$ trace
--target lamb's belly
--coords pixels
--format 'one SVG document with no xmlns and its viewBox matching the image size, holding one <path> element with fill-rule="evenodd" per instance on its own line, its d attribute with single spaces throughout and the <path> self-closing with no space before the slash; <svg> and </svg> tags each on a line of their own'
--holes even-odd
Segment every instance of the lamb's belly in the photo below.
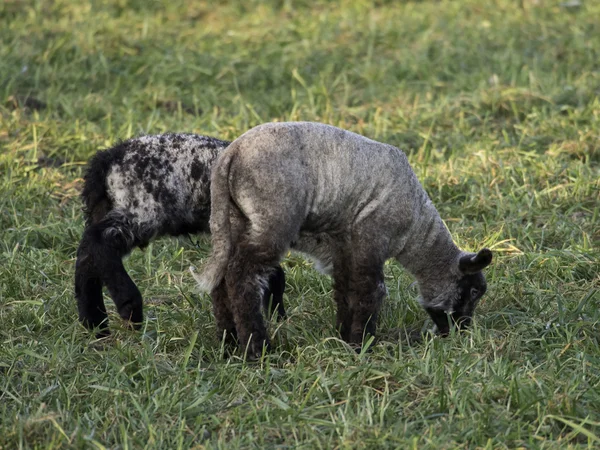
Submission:
<svg viewBox="0 0 600 450">
<path fill-rule="evenodd" d="M 317 234 L 301 232 L 298 238 L 291 247 L 292 250 L 300 253 L 308 257 L 314 262 L 316 270 L 324 274 L 329 275 L 333 274 L 333 245 L 331 237 L 324 233 L 319 233 Z"/>
</svg>

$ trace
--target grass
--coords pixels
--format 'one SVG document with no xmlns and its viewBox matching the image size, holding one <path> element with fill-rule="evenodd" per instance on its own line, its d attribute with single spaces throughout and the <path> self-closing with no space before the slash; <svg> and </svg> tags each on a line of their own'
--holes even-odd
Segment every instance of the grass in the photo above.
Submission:
<svg viewBox="0 0 600 450">
<path fill-rule="evenodd" d="M 600 45 L 600 3 L 583 0 L 578 8 L 551 0 L 364 2 L 229 1 L 210 6 L 204 2 L 120 0 L 90 1 L 4 0 L 0 12 L 0 448 L 462 448 L 588 448 L 600 446 Z M 132 254 L 126 265 L 145 297 L 147 318 L 142 333 L 128 332 L 112 315 L 113 341 L 101 348 L 77 323 L 73 291 L 74 257 L 83 225 L 78 195 L 84 163 L 96 150 L 136 134 L 187 130 L 232 139 L 254 125 L 271 120 L 312 120 L 333 124 L 403 148 L 459 245 L 472 251 L 490 245 L 497 256 L 487 273 L 489 288 L 470 332 L 416 344 L 406 340 L 405 331 L 430 325 L 417 303 L 411 278 L 393 261 L 385 267 L 389 293 L 379 325 L 380 340 L 368 353 L 356 354 L 335 337 L 331 282 L 295 255 L 286 260 L 288 321 L 270 326 L 277 348 L 257 364 L 222 358 L 208 296 L 198 294 L 187 268 L 209 254 L 209 240 L 163 240 Z"/>
</svg>

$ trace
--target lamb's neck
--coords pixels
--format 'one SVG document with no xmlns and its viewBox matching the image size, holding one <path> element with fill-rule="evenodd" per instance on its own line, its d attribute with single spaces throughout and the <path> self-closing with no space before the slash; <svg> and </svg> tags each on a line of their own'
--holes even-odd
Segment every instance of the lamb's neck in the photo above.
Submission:
<svg viewBox="0 0 600 450">
<path fill-rule="evenodd" d="M 405 243 L 401 251 L 397 254 L 396 258 L 408 271 L 414 275 L 420 285 L 427 284 L 432 280 L 439 279 L 443 274 L 448 273 L 449 268 L 456 262 L 461 250 L 455 245 L 449 232 L 431 201 L 427 198 L 415 214 L 413 222 L 406 236 Z"/>
</svg>

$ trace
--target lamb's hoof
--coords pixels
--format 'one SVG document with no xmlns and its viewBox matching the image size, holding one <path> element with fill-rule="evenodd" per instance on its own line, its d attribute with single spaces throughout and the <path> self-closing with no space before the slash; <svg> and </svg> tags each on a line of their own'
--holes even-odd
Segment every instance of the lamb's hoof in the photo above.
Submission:
<svg viewBox="0 0 600 450">
<path fill-rule="evenodd" d="M 126 327 L 132 330 L 137 331 L 141 330 L 142 326 L 142 322 L 138 322 L 126 321 Z"/>
<path fill-rule="evenodd" d="M 111 347 L 114 342 L 114 338 L 108 330 L 104 334 L 96 333 L 96 340 L 90 343 L 89 348 L 101 351 L 105 350 Z"/>
<path fill-rule="evenodd" d="M 366 335 L 362 332 L 352 332 L 348 342 L 351 347 L 358 353 L 366 353 L 371 352 L 375 343 L 375 337 L 368 333 Z"/>
<path fill-rule="evenodd" d="M 352 343 L 348 343 L 349 347 L 357 354 L 361 354 L 362 352 L 362 344 Z"/>
<path fill-rule="evenodd" d="M 111 336 L 111 334 L 110 330 L 106 327 L 107 328 L 102 328 L 98 329 L 95 335 L 95 338 L 99 340 L 104 339 L 105 339 Z"/>
<path fill-rule="evenodd" d="M 143 320 L 143 312 L 141 307 L 127 306 L 118 312 L 120 316 L 125 322 L 127 327 L 134 330 L 138 331 L 142 328 Z"/>
<path fill-rule="evenodd" d="M 245 355 L 246 359 L 250 361 L 254 361 L 258 360 L 265 354 L 271 351 L 271 345 L 270 340 L 266 337 L 262 339 L 254 339 L 252 336 L 245 348 Z"/>
<path fill-rule="evenodd" d="M 224 359 L 228 359 L 235 355 L 238 345 L 237 333 L 233 330 L 234 331 L 228 333 L 224 331 L 220 336 L 218 336 L 221 340 L 221 345 L 222 355 Z"/>
<path fill-rule="evenodd" d="M 355 347 L 355 349 L 356 353 L 361 354 L 365 354 L 372 353 L 374 348 L 375 342 L 376 341 L 371 341 L 367 340 L 360 344 Z"/>
</svg>

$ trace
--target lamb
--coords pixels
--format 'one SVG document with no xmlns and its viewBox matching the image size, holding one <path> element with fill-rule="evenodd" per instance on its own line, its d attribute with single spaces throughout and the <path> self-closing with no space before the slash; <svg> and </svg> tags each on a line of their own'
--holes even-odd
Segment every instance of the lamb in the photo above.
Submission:
<svg viewBox="0 0 600 450">
<path fill-rule="evenodd" d="M 97 337 L 108 336 L 107 315 L 102 293 L 102 285 L 106 286 L 115 303 L 120 316 L 138 328 L 143 319 L 142 295 L 124 267 L 121 259 L 136 247 L 144 248 L 155 238 L 166 235 L 175 236 L 188 233 L 208 232 L 210 212 L 210 171 L 219 155 L 230 143 L 215 138 L 191 134 L 164 134 L 138 137 L 122 142 L 107 150 L 98 152 L 91 160 L 85 175 L 82 194 L 86 224 L 78 250 L 75 273 L 75 290 L 80 320 L 88 329 L 98 329 Z M 264 304 L 276 310 L 279 318 L 284 318 L 285 312 L 282 297 L 285 285 L 285 275 L 278 266 L 269 279 L 264 296 Z"/>
<path fill-rule="evenodd" d="M 258 356 L 270 343 L 260 311 L 260 294 L 285 252 L 290 249 L 305 253 L 320 261 L 320 266 L 333 275 L 335 301 L 337 305 L 336 322 L 341 338 L 358 347 L 367 335 L 375 336 L 377 320 L 385 292 L 383 263 L 392 256 L 416 278 L 420 292 L 419 301 L 435 323 L 440 334 L 447 335 L 453 325 L 460 329 L 469 325 L 476 305 L 486 290 L 486 282 L 482 270 L 492 262 L 492 252 L 486 248 L 476 253 L 462 252 L 454 243 L 449 232 L 409 164 L 407 157 L 399 149 L 335 127 L 317 123 L 293 122 L 263 124 L 243 134 L 225 150 L 214 167 L 211 178 L 212 215 L 210 220 L 212 255 L 197 278 L 200 288 L 211 293 L 219 331 L 237 339 L 249 358 Z"/>
</svg>

